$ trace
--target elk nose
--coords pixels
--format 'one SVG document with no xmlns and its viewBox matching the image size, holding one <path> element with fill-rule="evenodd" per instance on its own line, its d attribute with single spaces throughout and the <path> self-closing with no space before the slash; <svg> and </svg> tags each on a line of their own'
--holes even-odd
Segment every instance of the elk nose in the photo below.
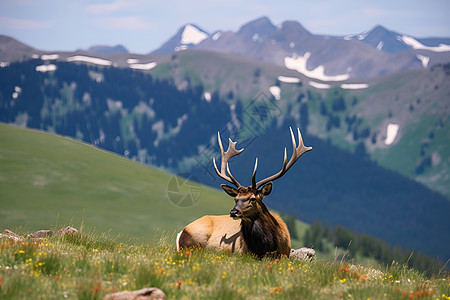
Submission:
<svg viewBox="0 0 450 300">
<path fill-rule="evenodd" d="M 234 217 L 232 218 L 237 217 L 238 217 L 237 213 L 238 215 L 238 210 L 234 209 L 233 208 L 230 212 L 230 217 Z"/>
</svg>

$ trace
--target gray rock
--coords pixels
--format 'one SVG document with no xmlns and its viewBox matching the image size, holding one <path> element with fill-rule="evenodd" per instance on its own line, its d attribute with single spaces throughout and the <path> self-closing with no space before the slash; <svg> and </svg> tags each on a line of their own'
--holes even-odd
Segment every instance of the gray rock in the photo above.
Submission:
<svg viewBox="0 0 450 300">
<path fill-rule="evenodd" d="M 290 256 L 290 257 L 301 260 L 313 260 L 316 258 L 315 254 L 315 250 L 310 248 L 302 248 L 298 249 L 291 249 Z"/>
<path fill-rule="evenodd" d="M 0 238 L 8 238 L 15 241 L 20 242 L 22 242 L 24 238 L 7 229 L 6 229 L 0 234 Z"/>
<path fill-rule="evenodd" d="M 125 291 L 106 295 L 104 298 L 106 300 L 162 300 L 166 299 L 166 297 L 165 293 L 161 290 L 157 288 L 144 288 L 139 290 L 133 291 Z"/>
<path fill-rule="evenodd" d="M 26 238 L 33 239 L 41 240 L 44 238 L 56 235 L 57 236 L 62 236 L 66 234 L 73 234 L 78 233 L 78 230 L 69 226 L 64 228 L 63 228 L 58 231 L 46 230 L 40 230 L 34 233 L 30 234 L 28 234 Z M 11 230 L 6 229 L 0 234 L 0 238 L 7 238 L 11 240 L 13 240 L 17 242 L 23 242 L 25 238 L 25 237 L 19 235 L 11 231 Z"/>
</svg>

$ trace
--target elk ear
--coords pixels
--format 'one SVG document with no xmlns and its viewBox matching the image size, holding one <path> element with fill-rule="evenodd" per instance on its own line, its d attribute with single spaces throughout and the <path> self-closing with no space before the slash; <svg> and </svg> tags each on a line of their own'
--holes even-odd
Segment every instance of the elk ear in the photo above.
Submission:
<svg viewBox="0 0 450 300">
<path fill-rule="evenodd" d="M 236 197 L 238 194 L 237 189 L 234 188 L 224 184 L 221 184 L 221 186 L 226 193 L 230 196 L 232 197 Z"/>
<path fill-rule="evenodd" d="M 271 193 L 273 185 L 274 184 L 270 181 L 261 188 L 261 192 L 264 197 L 269 195 Z"/>
</svg>

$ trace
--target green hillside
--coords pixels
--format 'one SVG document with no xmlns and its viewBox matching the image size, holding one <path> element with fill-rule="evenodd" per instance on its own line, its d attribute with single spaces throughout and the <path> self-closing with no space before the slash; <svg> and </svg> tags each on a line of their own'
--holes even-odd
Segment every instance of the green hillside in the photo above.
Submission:
<svg viewBox="0 0 450 300">
<path fill-rule="evenodd" d="M 71 225 L 79 228 L 83 222 L 87 228 L 99 232 L 109 232 L 114 236 L 122 234 L 126 237 L 135 237 L 149 239 L 159 235 L 155 231 L 163 231 L 170 234 L 180 230 L 194 219 L 206 214 L 224 214 L 232 208 L 232 200 L 220 191 L 200 186 L 201 191 L 197 204 L 189 207 L 178 207 L 170 202 L 167 192 L 173 176 L 160 170 L 111 154 L 75 140 L 38 131 L 0 124 L 0 229 L 19 227 L 30 231 Z M 183 186 L 179 193 L 183 195 L 188 193 L 188 188 Z"/>
</svg>

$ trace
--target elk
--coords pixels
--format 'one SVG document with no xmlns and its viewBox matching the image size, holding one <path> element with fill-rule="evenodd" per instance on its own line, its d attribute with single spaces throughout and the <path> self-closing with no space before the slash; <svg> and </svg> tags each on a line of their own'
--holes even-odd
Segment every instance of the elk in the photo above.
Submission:
<svg viewBox="0 0 450 300">
<path fill-rule="evenodd" d="M 235 200 L 235 205 L 229 215 L 215 216 L 206 215 L 187 225 L 177 236 L 177 250 L 193 247 L 213 247 L 221 249 L 228 249 L 233 252 L 251 253 L 260 258 L 267 255 L 277 257 L 283 255 L 289 256 L 291 248 L 290 236 L 286 225 L 278 215 L 270 212 L 263 202 L 263 198 L 272 193 L 273 181 L 283 176 L 305 152 L 310 151 L 312 147 L 305 147 L 298 127 L 298 147 L 291 127 L 290 130 L 293 149 L 293 155 L 287 163 L 286 147 L 284 153 L 284 160 L 282 168 L 278 173 L 257 182 L 256 177 L 258 158 L 256 160 L 252 177 L 252 185 L 247 187 L 242 186 L 232 175 L 228 163 L 229 159 L 241 153 L 244 149 L 236 150 L 236 143 L 229 139 L 228 150 L 224 152 L 220 135 L 218 131 L 218 142 L 221 153 L 221 170 L 218 169 L 214 157 L 213 162 L 215 171 L 219 177 L 234 185 L 234 187 L 223 184 L 221 186 L 225 192 Z"/>
</svg>

